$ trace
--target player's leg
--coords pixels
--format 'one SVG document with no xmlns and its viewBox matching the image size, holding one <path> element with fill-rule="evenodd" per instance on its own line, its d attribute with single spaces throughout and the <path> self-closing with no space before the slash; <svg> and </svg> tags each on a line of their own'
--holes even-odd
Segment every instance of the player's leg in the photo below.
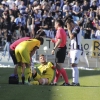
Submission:
<svg viewBox="0 0 100 100">
<path fill-rule="evenodd" d="M 19 77 L 19 81 L 21 84 L 22 80 L 22 71 L 21 60 L 21 56 L 19 51 L 21 50 L 19 48 L 21 47 L 16 47 L 15 52 L 15 56 L 17 60 L 18 64 L 17 62 L 18 66 L 17 64 L 18 67 L 16 67 L 18 76 Z"/>
<path fill-rule="evenodd" d="M 71 50 L 70 53 L 70 58 L 72 69 L 72 76 L 73 80 L 72 85 L 79 85 L 79 71 L 77 65 L 79 61 L 79 59 L 81 55 L 81 51 L 79 50 Z"/>
<path fill-rule="evenodd" d="M 42 78 L 38 80 L 39 84 L 42 85 L 48 85 L 49 83 L 49 82 L 48 78 Z"/>
<path fill-rule="evenodd" d="M 26 67 L 24 72 L 25 80 L 25 84 L 29 83 L 28 82 L 28 80 L 30 76 L 30 66 L 27 62 L 26 65 Z"/>
<path fill-rule="evenodd" d="M 56 72 L 54 80 L 52 85 L 56 85 L 60 76 L 60 72 L 56 67 Z"/>
<path fill-rule="evenodd" d="M 29 75 L 30 71 L 30 60 L 31 62 L 30 57 L 30 53 L 26 50 L 28 49 L 22 49 L 20 52 L 22 60 L 22 63 L 25 64 L 26 67 L 24 71 L 25 80 L 25 84 L 29 83 L 28 82 Z"/>
<path fill-rule="evenodd" d="M 30 82 L 30 85 L 39 85 L 39 81 L 37 80 L 41 79 L 41 76 L 35 71 L 37 70 L 32 70 L 32 76 L 34 80 Z"/>
<path fill-rule="evenodd" d="M 11 50 L 10 48 L 10 55 L 12 59 L 15 66 L 14 71 L 14 75 L 17 75 L 17 66 L 18 68 L 17 60 L 15 54 L 15 50 Z"/>
<path fill-rule="evenodd" d="M 21 62 L 18 62 L 17 72 L 19 80 L 19 83 L 22 83 L 22 69 Z"/>
<path fill-rule="evenodd" d="M 55 53 L 56 59 L 56 66 L 57 70 L 61 73 L 65 82 L 62 84 L 67 86 L 68 84 L 69 86 L 68 77 L 66 71 L 63 67 L 62 68 L 66 55 L 66 47 L 62 48 L 60 48 L 56 49 Z M 59 77 L 59 76 L 58 75 L 58 77 Z"/>
</svg>

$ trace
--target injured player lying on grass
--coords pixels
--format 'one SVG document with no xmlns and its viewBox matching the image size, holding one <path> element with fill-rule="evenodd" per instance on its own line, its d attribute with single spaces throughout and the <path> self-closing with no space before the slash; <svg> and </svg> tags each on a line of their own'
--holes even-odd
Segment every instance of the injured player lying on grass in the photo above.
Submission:
<svg viewBox="0 0 100 100">
<path fill-rule="evenodd" d="M 39 72 L 40 70 L 40 75 L 36 70 L 32 70 L 32 76 L 34 80 L 32 81 L 30 81 L 29 85 L 47 85 L 51 84 L 52 80 L 53 82 L 54 74 L 54 70 L 55 72 L 54 67 L 54 65 L 50 62 L 46 62 L 45 56 L 42 54 L 39 56 L 39 60 L 41 64 L 40 65 L 38 68 Z"/>
</svg>

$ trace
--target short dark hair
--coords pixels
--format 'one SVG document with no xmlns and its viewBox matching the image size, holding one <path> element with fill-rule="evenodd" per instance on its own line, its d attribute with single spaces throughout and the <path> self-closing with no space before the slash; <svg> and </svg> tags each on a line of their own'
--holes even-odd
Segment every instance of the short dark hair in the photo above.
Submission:
<svg viewBox="0 0 100 100">
<path fill-rule="evenodd" d="M 58 26 L 62 26 L 63 28 L 64 24 L 63 21 L 60 19 L 59 19 L 54 22 L 56 22 L 60 25 Z"/>
<path fill-rule="evenodd" d="M 42 43 L 40 44 L 43 45 L 44 41 L 43 37 L 39 36 L 38 36 L 34 38 L 38 40 Z"/>
<path fill-rule="evenodd" d="M 66 21 L 66 23 L 70 23 L 68 24 L 73 23 L 75 22 L 70 18 L 69 17 Z"/>
</svg>

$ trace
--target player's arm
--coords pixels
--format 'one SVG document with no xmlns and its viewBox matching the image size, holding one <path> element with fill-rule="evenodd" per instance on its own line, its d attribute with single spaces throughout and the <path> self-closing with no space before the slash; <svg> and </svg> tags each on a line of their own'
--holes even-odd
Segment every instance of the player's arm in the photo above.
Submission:
<svg viewBox="0 0 100 100">
<path fill-rule="evenodd" d="M 40 48 L 37 46 L 35 46 L 31 52 L 30 54 L 31 58 L 35 53 L 36 50 Z"/>
<path fill-rule="evenodd" d="M 59 46 L 62 41 L 62 37 L 61 39 L 62 35 L 61 36 L 62 32 L 59 30 L 58 29 L 57 36 L 57 42 L 56 40 L 54 50 Z"/>
<path fill-rule="evenodd" d="M 50 62 L 48 62 L 48 64 L 52 69 L 56 69 L 56 66 L 55 68 L 54 63 Z"/>
<path fill-rule="evenodd" d="M 60 40 L 59 38 L 55 44 L 54 50 L 59 46 L 62 41 L 61 37 Z"/>
<path fill-rule="evenodd" d="M 71 40 L 75 37 L 74 34 L 73 35 L 70 29 L 68 29 L 69 36 Z"/>
<path fill-rule="evenodd" d="M 73 39 L 75 37 L 73 33 L 72 35 L 71 26 L 68 22 L 67 25 L 68 32 L 70 39 Z"/>
</svg>

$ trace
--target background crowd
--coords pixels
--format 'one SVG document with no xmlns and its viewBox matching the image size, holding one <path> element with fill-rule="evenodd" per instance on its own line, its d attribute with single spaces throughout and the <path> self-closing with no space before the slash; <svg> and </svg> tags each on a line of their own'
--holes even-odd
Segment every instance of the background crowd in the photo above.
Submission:
<svg viewBox="0 0 100 100">
<path fill-rule="evenodd" d="M 82 36 L 84 39 L 100 39 L 100 26 L 99 28 L 100 22 L 100 0 L 0 0 L 0 45 L 2 46 L 7 43 L 7 45 L 11 44 L 13 42 L 18 39 L 22 37 L 28 36 L 33 37 L 38 34 L 43 33 L 40 35 L 44 35 L 45 33 L 45 36 L 50 38 L 54 38 L 56 32 L 54 28 L 54 23 L 56 19 L 61 19 L 65 22 L 69 17 L 73 19 L 75 23 L 76 23 L 80 26 L 81 30 Z M 66 23 L 64 27 L 67 35 L 67 30 Z"/>
</svg>

